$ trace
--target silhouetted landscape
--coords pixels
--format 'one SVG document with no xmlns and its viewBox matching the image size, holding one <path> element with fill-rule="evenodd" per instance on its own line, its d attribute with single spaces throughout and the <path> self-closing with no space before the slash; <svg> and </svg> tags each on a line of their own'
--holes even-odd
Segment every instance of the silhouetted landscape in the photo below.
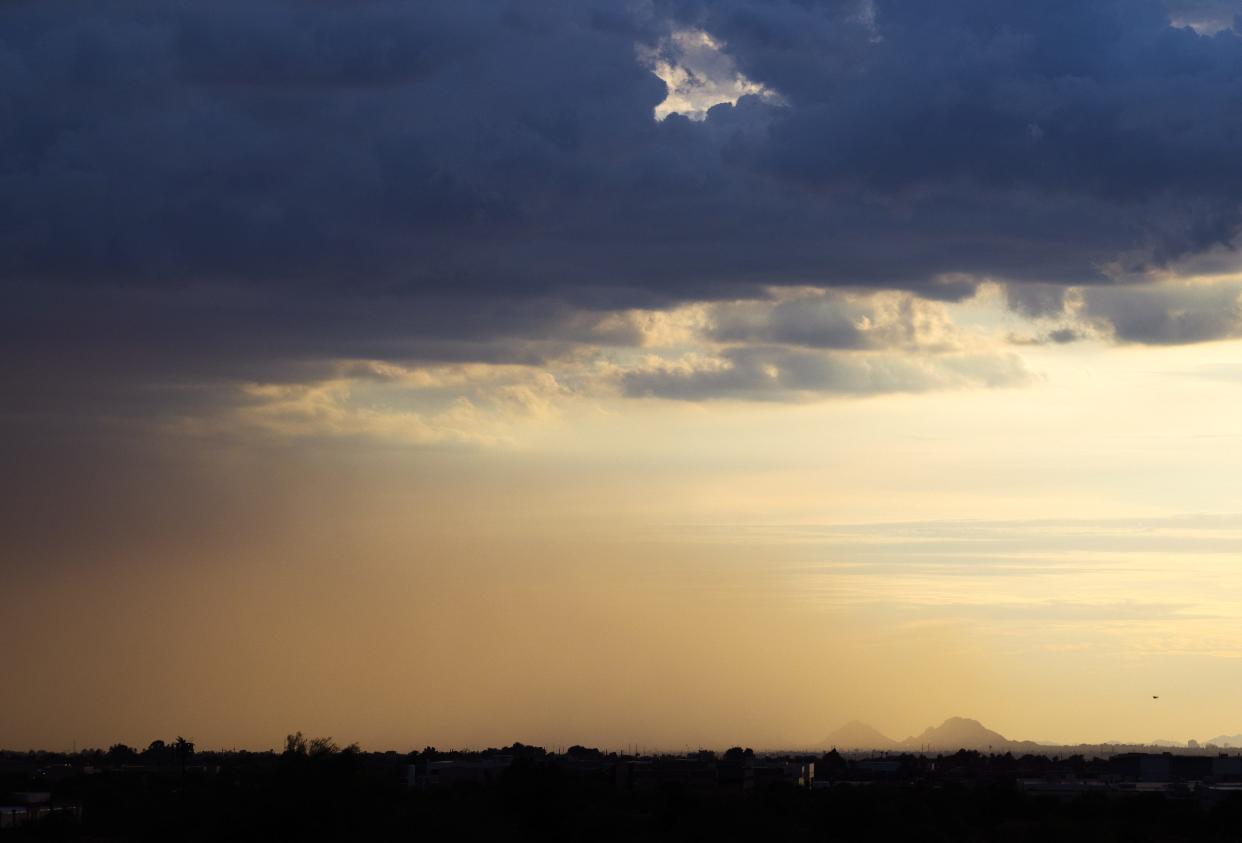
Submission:
<svg viewBox="0 0 1242 843">
<path fill-rule="evenodd" d="M 1133 840 L 1236 840 L 1242 819 L 1242 753 L 1158 751 L 1152 747 L 1102 747 L 1096 752 L 1048 747 L 1025 753 L 971 719 L 953 718 L 916 737 L 929 744 L 956 735 L 1003 744 L 1005 751 L 892 749 L 765 752 L 737 746 L 724 751 L 636 754 L 574 745 L 556 752 L 521 743 L 478 751 L 424 749 L 416 752 L 370 752 L 326 738 L 290 734 L 281 752 L 201 751 L 189 739 L 155 740 L 142 750 L 117 743 L 105 751 L 0 753 L 0 840 L 264 840 L 433 838 L 460 840 L 872 840 L 876 839 Z M 833 732 L 850 738 L 893 741 L 859 722 Z"/>
<path fill-rule="evenodd" d="M 1145 742 L 1121 741 L 1068 745 L 1010 738 L 986 727 L 972 718 L 950 717 L 938 726 L 931 726 L 918 734 L 899 741 L 887 736 L 868 724 L 855 720 L 835 729 L 821 742 L 820 746 L 846 751 L 867 751 L 876 750 L 928 752 L 964 749 L 991 752 L 1008 752 L 1018 754 L 1045 752 L 1070 753 L 1075 752 L 1092 753 L 1107 756 L 1129 751 L 1142 751 L 1153 747 L 1175 749 L 1185 753 L 1209 753 L 1242 747 L 1242 735 L 1223 735 L 1201 741 L 1193 739 L 1178 741 L 1159 739 Z"/>
</svg>

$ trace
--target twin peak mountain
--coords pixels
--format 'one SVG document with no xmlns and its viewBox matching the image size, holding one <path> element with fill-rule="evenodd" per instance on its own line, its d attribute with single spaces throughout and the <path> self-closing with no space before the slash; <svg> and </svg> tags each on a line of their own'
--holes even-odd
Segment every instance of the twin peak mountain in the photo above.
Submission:
<svg viewBox="0 0 1242 843">
<path fill-rule="evenodd" d="M 952 716 L 938 727 L 929 727 L 920 734 L 900 741 L 889 738 L 867 724 L 856 721 L 852 721 L 831 733 L 823 742 L 823 746 L 844 751 L 855 750 L 955 750 L 960 749 L 994 751 L 1031 750 L 1041 745 L 1031 741 L 1013 741 L 994 731 L 988 729 L 976 720 Z"/>
</svg>

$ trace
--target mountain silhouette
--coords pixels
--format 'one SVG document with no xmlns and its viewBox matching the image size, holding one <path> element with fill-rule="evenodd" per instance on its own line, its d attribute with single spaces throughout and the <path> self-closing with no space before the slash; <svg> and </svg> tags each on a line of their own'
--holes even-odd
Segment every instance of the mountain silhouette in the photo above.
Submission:
<svg viewBox="0 0 1242 843">
<path fill-rule="evenodd" d="M 1204 743 L 1223 748 L 1242 748 L 1242 734 L 1236 734 L 1234 735 L 1220 735 Z"/>
<path fill-rule="evenodd" d="M 951 717 L 938 726 L 929 727 L 919 734 L 900 741 L 893 740 L 869 725 L 856 720 L 848 723 L 828 735 L 822 742 L 823 746 L 842 750 L 897 749 L 907 750 L 952 751 L 962 749 L 1000 752 L 1011 751 L 1032 751 L 1042 745 L 1035 742 L 1012 740 L 997 732 L 986 728 L 977 720 L 960 717 Z"/>
<path fill-rule="evenodd" d="M 998 733 L 985 727 L 977 720 L 959 717 L 951 717 L 939 726 L 930 727 L 920 734 L 909 738 L 902 742 L 902 746 L 914 749 L 925 748 L 935 750 L 946 750 L 967 749 L 996 751 L 1033 748 L 1039 745 L 1031 741 L 1013 741 Z"/>
<path fill-rule="evenodd" d="M 1027 740 L 1012 740 L 971 718 L 951 717 L 938 726 L 929 727 L 919 734 L 898 741 L 888 737 L 870 725 L 857 720 L 851 721 L 832 732 L 821 742 L 821 746 L 845 751 L 870 750 L 887 750 L 949 752 L 961 749 L 984 751 L 1024 753 L 1041 751 L 1056 745 Z M 1242 749 L 1242 734 L 1218 736 L 1198 744 L 1167 740 L 1150 741 L 1146 746 L 1168 749 L 1205 747 L 1212 746 L 1224 749 Z M 1114 741 L 1103 744 L 1113 746 L 1140 745 L 1132 741 Z"/>
<path fill-rule="evenodd" d="M 898 743 L 894 740 L 884 735 L 870 725 L 854 720 L 837 729 L 827 736 L 822 743 L 825 747 L 846 750 L 886 749 L 897 747 Z"/>
</svg>

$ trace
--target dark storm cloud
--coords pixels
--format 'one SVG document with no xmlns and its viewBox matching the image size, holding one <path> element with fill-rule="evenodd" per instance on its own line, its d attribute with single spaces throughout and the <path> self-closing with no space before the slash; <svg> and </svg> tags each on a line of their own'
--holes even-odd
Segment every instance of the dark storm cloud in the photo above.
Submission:
<svg viewBox="0 0 1242 843">
<path fill-rule="evenodd" d="M 834 2 L 713 0 L 345 3 L 284 0 L 132 2 L 8 2 L 0 12 L 0 273 L 4 351 L 35 378 L 50 355 L 86 355 L 119 378 L 127 368 L 233 374 L 316 357 L 539 359 L 534 343 L 583 341 L 581 312 L 759 295 L 765 284 L 810 284 L 905 288 L 931 298 L 961 298 L 979 276 L 1057 286 L 1102 281 L 1101 266 L 1136 272 L 1231 240 L 1237 232 L 1242 181 L 1242 39 L 1227 30 L 1209 37 L 1169 26 L 1169 11 L 1148 0 L 1031 3 L 1008 0 Z M 704 122 L 651 118 L 666 89 L 636 58 L 636 46 L 659 44 L 675 27 L 700 27 L 723 41 L 742 73 L 780 93 L 783 104 L 754 97 L 712 109 Z M 849 346 L 850 331 L 839 325 L 811 343 Z M 1178 5 L 1176 16 L 1219 14 L 1218 4 Z M 800 330 L 795 318 L 758 343 Z"/>
<path fill-rule="evenodd" d="M 1239 96 L 1239 39 L 1230 34 L 1211 39 L 1169 27 L 1167 11 L 1154 1 L 1029 3 L 968 0 L 932 5 L 899 1 L 874 3 L 874 18 L 860 19 L 857 4 L 713 3 L 695 20 L 726 39 L 744 71 L 781 91 L 792 105 L 754 154 L 773 172 L 823 190 L 861 189 L 892 203 L 907 204 L 914 223 L 933 210 L 950 218 L 940 225 L 1026 241 L 957 258 L 961 272 L 977 259 L 991 272 L 1010 274 L 1005 259 L 1053 234 L 1064 246 L 1020 274 L 1045 281 L 1075 275 L 1087 281 L 1093 272 L 1073 263 L 1092 251 L 1101 259 L 1133 237 L 1156 261 L 1230 236 L 1236 229 L 1240 169 L 1230 151 L 1241 117 L 1230 105 Z M 853 8 L 856 36 L 849 47 L 820 56 L 811 46 L 843 28 L 842 15 Z M 1105 223 L 1105 206 L 1132 230 L 1128 234 Z M 872 41 L 864 42 L 858 29 L 873 30 Z M 1013 227 L 1022 221 L 1030 228 L 1024 237 Z M 901 226 L 890 226 L 903 248 Z"/>
<path fill-rule="evenodd" d="M 589 14 L 475 3 L 310 4 L 262 1 L 257 3 L 23 4 L 5 9 L 2 33 L 7 78 L 5 274 L 24 278 L 181 284 L 202 279 L 357 287 L 455 288 L 481 282 L 498 291 L 527 272 L 488 246 L 497 237 L 512 247 L 526 225 L 555 228 L 554 214 L 532 219 L 528 205 L 576 188 L 579 146 L 604 155 L 613 136 L 620 142 L 630 120 L 660 98 L 660 84 L 633 61 L 632 44 L 639 32 L 616 33 Z"/>
</svg>

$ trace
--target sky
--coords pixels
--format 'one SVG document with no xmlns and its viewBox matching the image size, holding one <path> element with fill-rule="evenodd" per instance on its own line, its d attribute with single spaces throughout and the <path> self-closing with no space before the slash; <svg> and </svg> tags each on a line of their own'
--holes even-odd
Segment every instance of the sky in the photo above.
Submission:
<svg viewBox="0 0 1242 843">
<path fill-rule="evenodd" d="M 814 0 L 373 0 L 369 2 L 20 0 L 0 8 L 0 638 L 7 642 L 0 747 L 58 749 L 188 736 L 201 747 L 275 748 L 293 730 L 380 750 L 494 746 L 809 747 L 854 718 L 899 739 L 953 716 L 974 717 L 1009 737 L 1067 743 L 1203 739 L 1242 732 L 1242 446 L 1242 5 L 1222 1 Z"/>
</svg>

